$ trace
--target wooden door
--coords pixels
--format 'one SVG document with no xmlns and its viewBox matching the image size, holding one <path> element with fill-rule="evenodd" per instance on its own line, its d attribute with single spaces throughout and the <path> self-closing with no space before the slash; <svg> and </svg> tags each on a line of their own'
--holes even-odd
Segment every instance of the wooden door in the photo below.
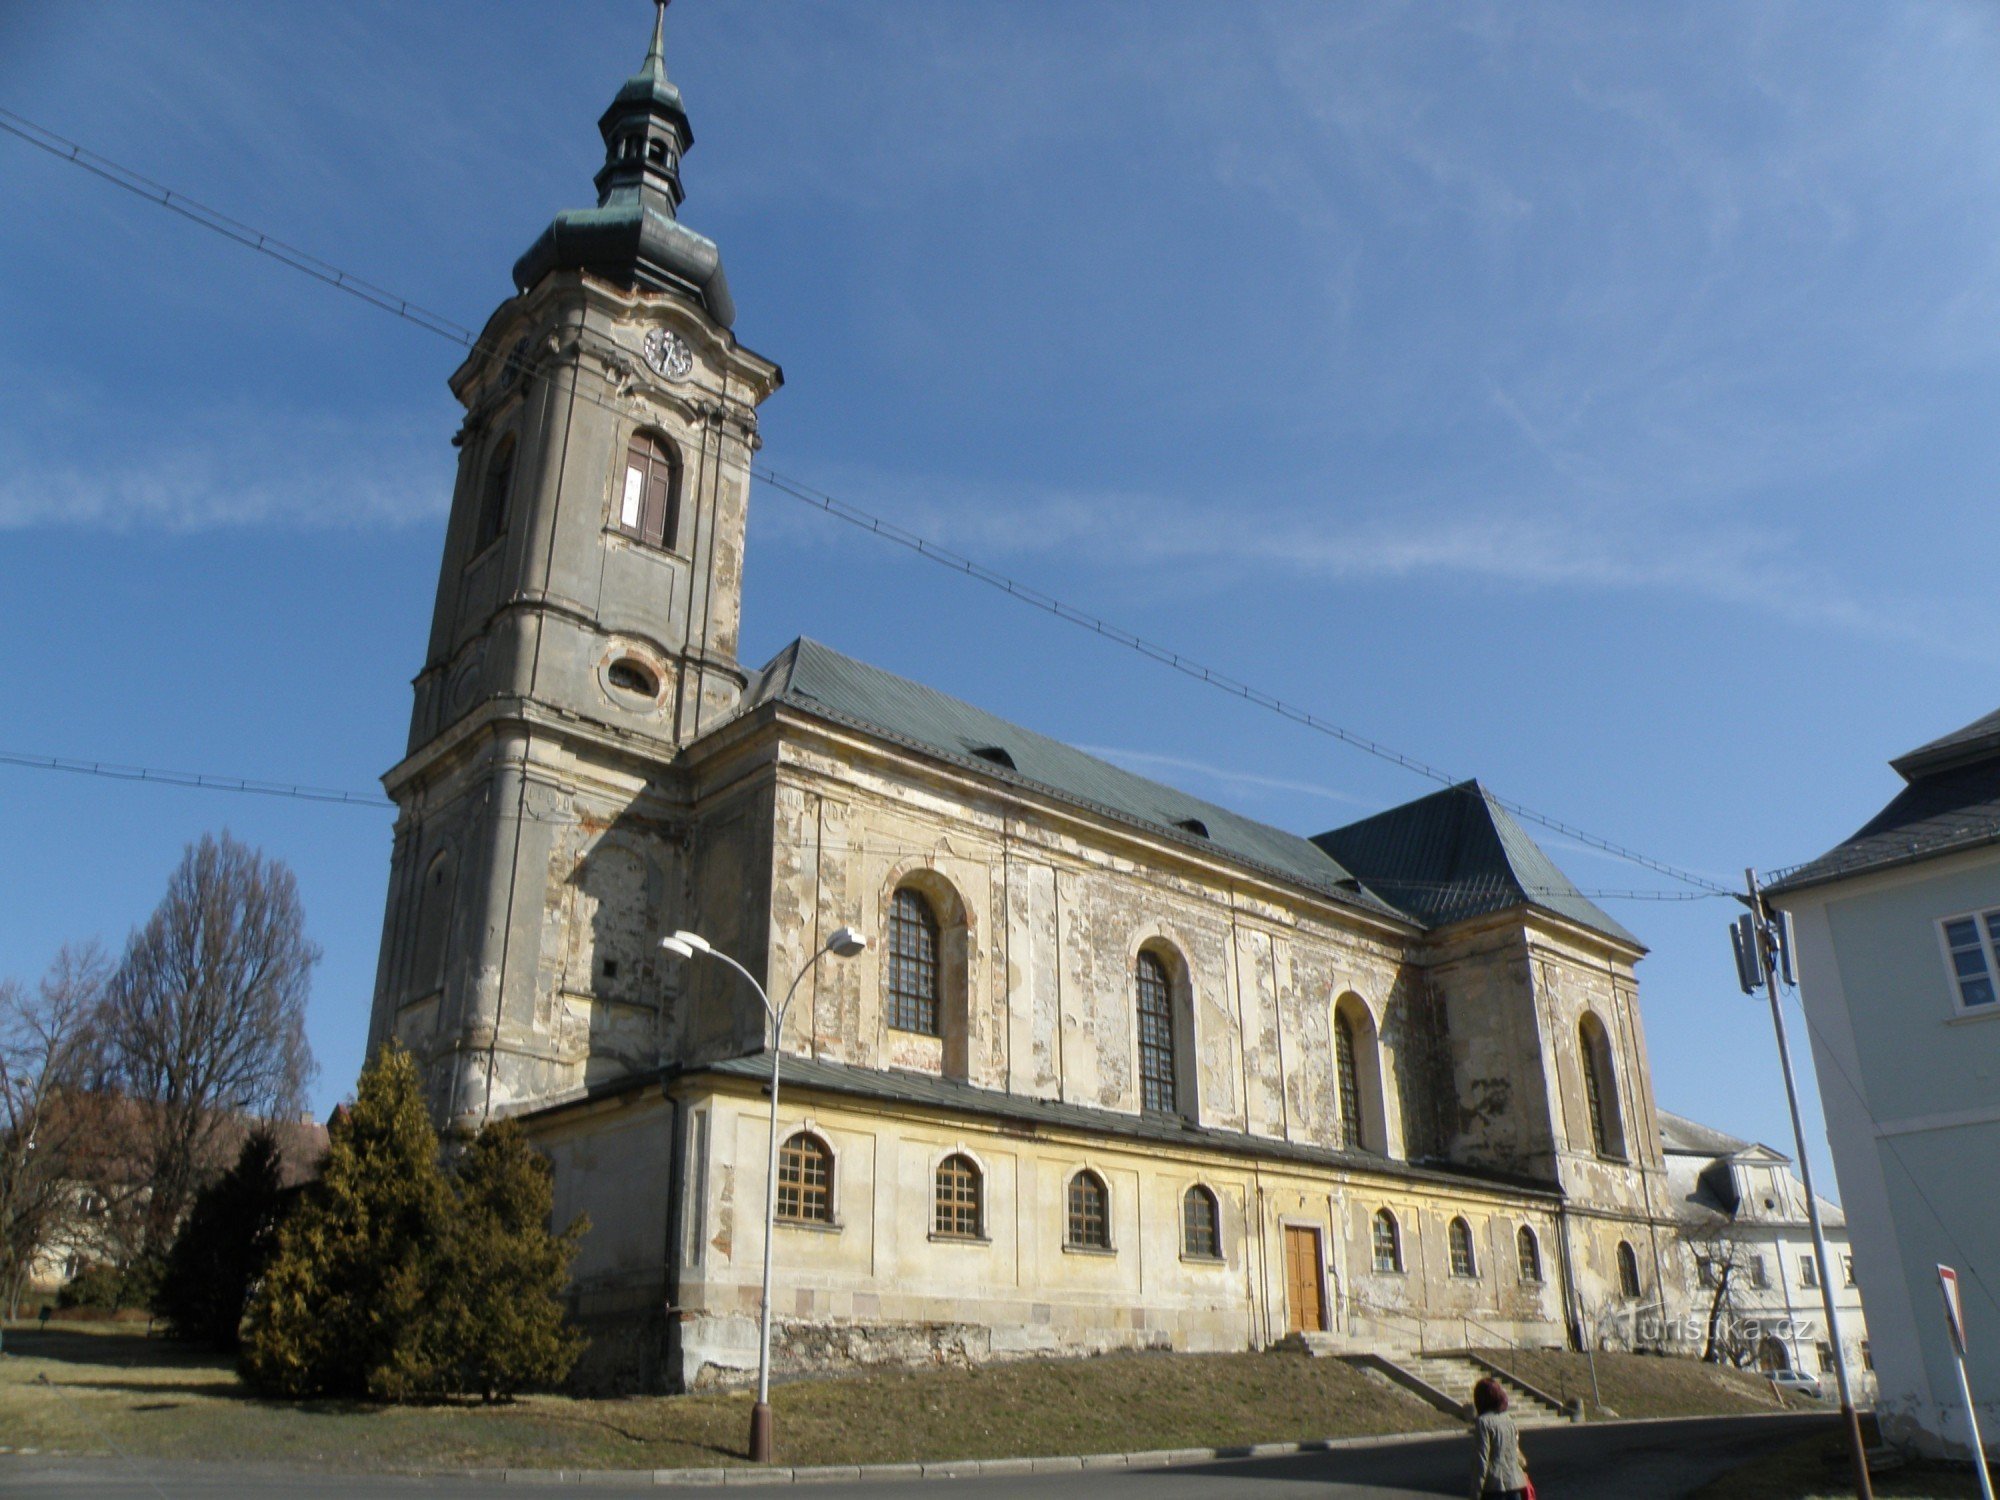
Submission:
<svg viewBox="0 0 2000 1500">
<path fill-rule="evenodd" d="M 1287 1285 L 1288 1327 L 1291 1332 L 1322 1331 L 1326 1329 L 1320 1234 L 1316 1228 L 1286 1225 L 1284 1231 Z"/>
</svg>

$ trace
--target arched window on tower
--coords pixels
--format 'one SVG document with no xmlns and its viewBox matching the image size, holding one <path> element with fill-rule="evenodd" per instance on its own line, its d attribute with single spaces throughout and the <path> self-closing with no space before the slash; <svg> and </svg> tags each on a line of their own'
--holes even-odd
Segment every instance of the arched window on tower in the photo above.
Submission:
<svg viewBox="0 0 2000 1500">
<path fill-rule="evenodd" d="M 489 460 L 482 489 L 471 555 L 478 556 L 496 541 L 506 529 L 516 444 L 513 434 L 504 435 Z"/>
<path fill-rule="evenodd" d="M 1332 1022 L 1333 1059 L 1337 1100 L 1340 1117 L 1340 1143 L 1346 1150 L 1386 1155 L 1388 1149 L 1379 1042 L 1373 1017 L 1362 999 L 1351 992 L 1340 996 L 1333 1007 Z"/>
<path fill-rule="evenodd" d="M 1617 1245 L 1616 1258 L 1620 1295 L 1629 1299 L 1637 1299 L 1641 1294 L 1639 1269 L 1635 1250 L 1629 1242 L 1621 1240 Z"/>
<path fill-rule="evenodd" d="M 1141 1108 L 1149 1112 L 1170 1113 L 1179 1112 L 1178 1055 L 1173 996 L 1167 967 L 1156 953 L 1143 950 L 1136 959 L 1135 977 L 1138 1029 Z"/>
<path fill-rule="evenodd" d="M 655 434 L 635 433 L 629 444 L 618 511 L 618 529 L 645 543 L 669 549 L 676 547 L 679 519 L 681 464 L 676 448 Z"/>
<path fill-rule="evenodd" d="M 1625 1154 L 1622 1121 L 1619 1114 L 1616 1078 L 1609 1038 L 1601 1021 L 1593 1014 L 1585 1013 L 1579 1024 L 1579 1051 L 1593 1148 L 1601 1157 L 1622 1158 Z"/>
<path fill-rule="evenodd" d="M 940 928 L 929 901 L 916 889 L 906 886 L 895 890 L 890 909 L 887 973 L 888 1024 L 891 1028 L 933 1036 L 940 1036 Z"/>
</svg>

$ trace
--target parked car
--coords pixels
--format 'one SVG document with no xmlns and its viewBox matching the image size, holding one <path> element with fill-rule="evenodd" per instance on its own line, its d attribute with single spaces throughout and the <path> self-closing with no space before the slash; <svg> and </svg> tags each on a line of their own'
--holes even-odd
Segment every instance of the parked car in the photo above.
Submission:
<svg viewBox="0 0 2000 1500">
<path fill-rule="evenodd" d="M 1823 1390 L 1816 1376 L 1796 1370 L 1770 1372 L 1769 1379 L 1778 1391 L 1804 1395 L 1816 1400 L 1825 1399 Z"/>
</svg>

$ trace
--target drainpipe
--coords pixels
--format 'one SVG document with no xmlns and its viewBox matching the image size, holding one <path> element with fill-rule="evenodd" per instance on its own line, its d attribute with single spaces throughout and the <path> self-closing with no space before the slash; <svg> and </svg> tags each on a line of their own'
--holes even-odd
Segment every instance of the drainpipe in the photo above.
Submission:
<svg viewBox="0 0 2000 1500">
<path fill-rule="evenodd" d="M 667 1124 L 668 1160 L 663 1256 L 662 1323 L 658 1352 L 665 1365 L 658 1387 L 677 1389 L 680 1358 L 680 1295 L 683 1266 L 684 1210 L 688 1147 L 687 1132 L 688 1113 L 662 1080 L 661 1093 L 669 1115 Z"/>
</svg>

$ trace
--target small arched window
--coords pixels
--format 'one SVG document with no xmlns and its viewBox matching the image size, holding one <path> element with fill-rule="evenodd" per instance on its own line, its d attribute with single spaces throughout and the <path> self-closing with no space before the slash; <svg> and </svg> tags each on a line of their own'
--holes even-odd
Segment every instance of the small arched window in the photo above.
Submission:
<svg viewBox="0 0 2000 1500">
<path fill-rule="evenodd" d="M 1543 1280 L 1539 1243 L 1534 1231 L 1524 1224 L 1517 1232 L 1517 1250 L 1520 1280 L 1525 1284 L 1539 1285 Z"/>
<path fill-rule="evenodd" d="M 1597 1154 L 1604 1157 L 1620 1157 L 1624 1154 L 1622 1125 L 1618 1113 L 1617 1089 L 1609 1038 L 1601 1022 L 1593 1014 L 1586 1014 L 1579 1023 L 1579 1046 L 1592 1144 Z"/>
<path fill-rule="evenodd" d="M 887 976 L 888 1024 L 891 1028 L 934 1036 L 940 1035 L 939 978 L 940 928 L 930 904 L 915 888 L 903 887 L 895 891 L 890 910 Z"/>
<path fill-rule="evenodd" d="M 776 1214 L 779 1219 L 796 1223 L 832 1224 L 833 1220 L 833 1157 L 830 1146 L 809 1131 L 799 1131 L 784 1142 L 779 1153 Z"/>
<path fill-rule="evenodd" d="M 500 537 L 506 528 L 508 505 L 511 491 L 516 443 L 512 433 L 502 437 L 488 464 L 481 495 L 472 549 L 473 557 L 481 554 Z"/>
<path fill-rule="evenodd" d="M 1218 1201 L 1214 1193 L 1205 1186 L 1197 1184 L 1187 1189 L 1183 1199 L 1183 1255 L 1201 1259 L 1221 1259 Z"/>
<path fill-rule="evenodd" d="M 1135 968 L 1137 1002 L 1141 1107 L 1150 1112 L 1173 1113 L 1178 1109 L 1177 1064 L 1173 998 L 1166 966 L 1156 954 L 1145 950 L 1138 955 Z"/>
<path fill-rule="evenodd" d="M 1393 1214 L 1385 1208 L 1377 1211 L 1372 1222 L 1372 1245 L 1374 1270 L 1380 1273 L 1400 1273 L 1403 1269 L 1399 1226 Z"/>
<path fill-rule="evenodd" d="M 677 543 L 681 466 L 677 450 L 658 436 L 636 432 L 630 441 L 618 511 L 618 526 L 621 531 L 651 545 L 672 549 Z"/>
<path fill-rule="evenodd" d="M 1462 1217 L 1454 1217 L 1448 1225 L 1448 1245 L 1452 1277 L 1476 1278 L 1478 1274 L 1472 1231 L 1467 1220 Z"/>
<path fill-rule="evenodd" d="M 935 1191 L 934 1231 L 937 1235 L 958 1238 L 979 1238 L 982 1232 L 983 1211 L 983 1175 L 974 1160 L 962 1153 L 953 1153 L 940 1164 L 936 1174 Z"/>
<path fill-rule="evenodd" d="M 1629 1242 L 1620 1240 L 1616 1254 L 1619 1288 L 1622 1297 L 1637 1299 L 1641 1294 L 1639 1271 L 1636 1253 Z"/>
<path fill-rule="evenodd" d="M 1072 1247 L 1090 1249 L 1107 1249 L 1111 1248 L 1108 1191 L 1102 1179 L 1088 1169 L 1076 1173 L 1068 1183 L 1066 1244 Z"/>
</svg>

